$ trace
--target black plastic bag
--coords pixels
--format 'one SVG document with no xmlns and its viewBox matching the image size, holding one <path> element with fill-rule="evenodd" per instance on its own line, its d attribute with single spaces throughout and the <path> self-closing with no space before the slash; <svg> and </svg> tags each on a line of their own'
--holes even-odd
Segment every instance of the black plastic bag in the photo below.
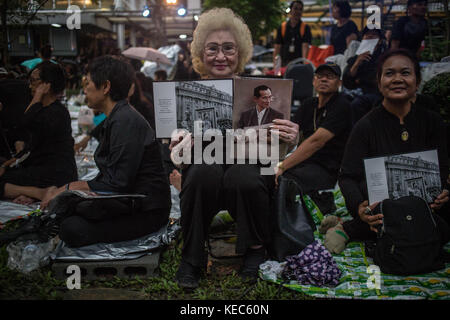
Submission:
<svg viewBox="0 0 450 320">
<path fill-rule="evenodd" d="M 314 234 L 315 226 L 313 220 L 304 203 L 301 190 L 298 184 L 294 180 L 280 176 L 278 182 L 278 187 L 274 195 L 273 220 L 273 227 L 272 238 L 270 246 L 270 252 L 273 258 L 279 261 L 283 261 L 286 256 L 298 254 L 308 245 L 314 242 Z"/>
</svg>

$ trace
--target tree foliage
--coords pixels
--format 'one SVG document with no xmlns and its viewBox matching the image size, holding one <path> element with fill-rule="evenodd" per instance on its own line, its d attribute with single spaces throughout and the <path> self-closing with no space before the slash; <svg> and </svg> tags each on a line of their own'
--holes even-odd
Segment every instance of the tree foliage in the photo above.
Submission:
<svg viewBox="0 0 450 320">
<path fill-rule="evenodd" d="M 450 72 L 446 72 L 437 75 L 425 83 L 423 88 L 422 93 L 433 97 L 436 103 L 439 107 L 442 118 L 443 116 L 444 121 L 450 124 L 450 111 L 448 107 L 450 99 Z"/>
<path fill-rule="evenodd" d="M 0 0 L 0 18 L 1 22 L 0 43 L 0 51 L 2 54 L 2 62 L 6 65 L 9 59 L 8 48 L 8 31 L 7 33 L 8 24 L 17 26 L 26 27 L 30 21 L 36 18 L 36 13 L 48 0 L 36 0 L 32 1 L 26 0 Z"/>
<path fill-rule="evenodd" d="M 226 7 L 232 9 L 237 14 L 241 16 L 247 24 L 252 34 L 253 40 L 256 41 L 262 36 L 266 35 L 271 32 L 279 26 L 284 17 L 285 3 L 283 3 L 279 0 L 205 0 L 203 6 L 205 10 L 217 7 Z"/>
</svg>

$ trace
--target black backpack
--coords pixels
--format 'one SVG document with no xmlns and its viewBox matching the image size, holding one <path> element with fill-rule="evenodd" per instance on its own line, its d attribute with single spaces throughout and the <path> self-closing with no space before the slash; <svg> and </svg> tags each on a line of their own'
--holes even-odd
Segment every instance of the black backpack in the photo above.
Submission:
<svg viewBox="0 0 450 320">
<path fill-rule="evenodd" d="M 378 265 L 383 273 L 401 275 L 411 275 L 432 272 L 444 268 L 444 261 L 442 255 L 443 244 L 441 244 L 439 230 L 437 223 L 437 219 L 424 199 L 414 196 L 406 196 L 395 200 L 387 199 L 381 202 L 374 210 L 374 214 L 382 213 L 384 217 L 382 226 L 378 230 L 377 242 L 373 254 L 374 263 Z"/>
</svg>

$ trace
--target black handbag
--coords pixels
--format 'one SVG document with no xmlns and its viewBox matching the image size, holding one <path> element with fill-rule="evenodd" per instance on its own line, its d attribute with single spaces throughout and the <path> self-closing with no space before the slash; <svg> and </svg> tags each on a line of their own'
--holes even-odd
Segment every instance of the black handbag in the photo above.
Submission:
<svg viewBox="0 0 450 320">
<path fill-rule="evenodd" d="M 298 254 L 308 245 L 314 242 L 314 235 L 315 225 L 312 218 L 305 205 L 303 199 L 303 195 L 300 186 L 292 179 L 280 176 L 278 182 L 278 187 L 274 195 L 273 220 L 272 240 L 270 246 L 270 252 L 273 258 L 279 261 L 283 261 L 286 256 Z"/>
</svg>

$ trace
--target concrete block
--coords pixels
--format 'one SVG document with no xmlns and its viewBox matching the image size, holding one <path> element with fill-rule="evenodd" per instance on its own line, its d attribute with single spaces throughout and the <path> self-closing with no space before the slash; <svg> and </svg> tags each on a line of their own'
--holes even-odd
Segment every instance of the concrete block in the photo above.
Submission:
<svg viewBox="0 0 450 320">
<path fill-rule="evenodd" d="M 123 279 L 129 279 L 138 276 L 141 278 L 148 278 L 157 276 L 157 268 L 159 264 L 160 255 L 160 251 L 155 251 L 138 259 L 126 260 L 96 261 L 88 261 L 84 262 L 80 261 L 74 261 L 54 262 L 52 268 L 55 278 L 63 280 L 68 278 L 71 275 L 66 273 L 67 267 L 71 265 L 76 265 L 80 267 L 81 275 L 81 281 L 85 280 L 89 281 L 98 280 L 106 280 L 116 276 L 117 277 Z"/>
</svg>

